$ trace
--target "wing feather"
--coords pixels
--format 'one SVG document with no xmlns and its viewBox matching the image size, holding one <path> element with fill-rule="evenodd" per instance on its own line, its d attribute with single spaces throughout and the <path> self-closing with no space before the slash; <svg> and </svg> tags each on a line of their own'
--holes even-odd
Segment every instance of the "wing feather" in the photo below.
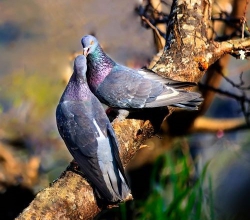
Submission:
<svg viewBox="0 0 250 220">
<path fill-rule="evenodd" d="M 102 98 L 101 99 L 105 99 L 105 104 L 106 104 L 112 107 L 127 108 L 143 108 L 148 99 L 156 98 L 159 94 L 160 95 L 164 88 L 163 84 L 149 80 L 144 78 L 136 72 L 120 70 L 116 70 L 111 72 L 97 89 L 97 96 Z M 108 93 L 110 95 L 104 95 Z"/>
<path fill-rule="evenodd" d="M 193 86 L 197 84 L 189 82 L 181 82 L 161 77 L 162 76 L 157 75 L 151 71 L 146 72 L 141 75 L 135 70 L 127 68 L 121 67 L 120 65 L 116 65 L 113 69 L 98 88 L 97 91 L 97 95 L 101 100 L 105 99 L 104 103 L 112 107 L 125 108 L 152 108 L 156 107 L 169 106 L 169 105 L 187 108 L 190 109 L 196 109 L 200 102 L 192 102 L 192 100 L 200 97 L 200 93 L 191 92 L 187 92 L 183 90 L 174 89 L 189 86 Z M 188 103 L 191 99 L 192 104 Z M 169 84 L 170 86 L 164 85 Z"/>
<path fill-rule="evenodd" d="M 171 105 L 174 106 L 179 104 L 181 105 L 182 103 L 182 106 L 177 106 L 179 107 L 183 107 L 187 105 L 193 105 L 197 110 L 197 105 L 199 105 L 202 99 L 200 99 L 200 95 L 201 96 L 199 93 L 182 91 L 175 90 L 171 88 L 167 88 L 164 93 L 163 93 L 159 96 L 153 101 L 149 103 L 146 103 L 146 107 L 152 108 L 153 107 L 158 107 Z M 196 100 L 197 98 L 198 102 L 194 100 Z"/>
<path fill-rule="evenodd" d="M 140 74 L 146 78 L 152 80 L 157 81 L 163 84 L 168 85 L 176 89 L 186 87 L 198 86 L 197 85 L 195 82 L 184 82 L 175 80 L 165 77 L 158 75 L 158 74 L 151 70 L 146 68 L 141 68 L 143 69 L 139 69 L 138 72 Z"/>
<path fill-rule="evenodd" d="M 85 111 L 79 112 L 87 108 L 84 103 L 65 102 L 58 105 L 56 113 L 57 123 L 58 129 L 60 134 L 65 142 L 68 149 L 74 158 L 77 162 L 81 170 L 86 176 L 87 179 L 97 188 L 99 193 L 101 193 L 104 198 L 111 201 L 113 197 L 105 184 L 103 184 L 104 180 L 100 169 L 98 165 L 97 150 L 98 145 L 96 137 L 98 135 L 96 129 L 88 115 L 83 112 Z"/>
</svg>

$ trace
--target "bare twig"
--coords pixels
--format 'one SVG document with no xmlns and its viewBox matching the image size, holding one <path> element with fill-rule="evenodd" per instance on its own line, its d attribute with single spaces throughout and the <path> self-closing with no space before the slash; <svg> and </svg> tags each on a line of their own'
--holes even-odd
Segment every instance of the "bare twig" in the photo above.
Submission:
<svg viewBox="0 0 250 220">
<path fill-rule="evenodd" d="M 227 91 L 221 89 L 215 88 L 211 86 L 199 83 L 199 86 L 204 89 L 210 90 L 222 95 L 224 95 L 226 96 L 234 99 L 240 103 L 242 110 L 243 113 L 245 117 L 245 119 L 248 125 L 250 125 L 249 117 L 250 115 L 250 100 L 243 91 L 242 93 L 243 93 L 242 95 L 238 95 L 234 93 Z"/>
<path fill-rule="evenodd" d="M 241 72 L 239 77 L 240 79 L 240 83 L 238 83 L 238 84 L 233 81 L 229 78 L 225 76 L 222 72 L 219 72 L 219 74 L 221 74 L 225 80 L 229 83 L 234 87 L 239 89 L 240 90 L 250 90 L 250 86 L 243 86 L 245 83 L 242 78 L 243 76 L 243 72 Z"/>
<path fill-rule="evenodd" d="M 238 95 L 234 93 L 227 91 L 221 89 L 215 88 L 211 86 L 200 83 L 199 82 L 199 86 L 204 89 L 208 89 L 213 91 L 219 94 L 224 95 L 228 97 L 232 98 L 240 102 L 249 102 L 250 104 L 250 99 L 248 98 L 244 95 Z"/>
<path fill-rule="evenodd" d="M 164 46 L 162 43 L 161 38 L 162 38 L 160 34 L 158 29 L 154 26 L 153 26 L 149 20 L 143 16 L 141 16 L 142 20 L 146 22 L 155 32 L 155 33 L 157 36 L 161 45 L 161 48 L 165 47 Z"/>
</svg>

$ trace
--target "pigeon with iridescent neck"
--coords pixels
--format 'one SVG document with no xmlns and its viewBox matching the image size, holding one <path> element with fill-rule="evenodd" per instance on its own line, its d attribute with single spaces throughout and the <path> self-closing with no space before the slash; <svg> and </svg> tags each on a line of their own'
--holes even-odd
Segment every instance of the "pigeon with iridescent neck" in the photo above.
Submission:
<svg viewBox="0 0 250 220">
<path fill-rule="evenodd" d="M 88 68 L 87 73 L 87 78 L 90 89 L 101 102 L 109 106 L 122 109 L 139 108 L 151 108 L 167 106 L 174 106 L 190 110 L 197 110 L 203 99 L 199 93 L 180 90 L 181 87 L 193 86 L 197 84 L 190 82 L 182 82 L 162 77 L 152 71 L 145 69 L 135 70 L 119 64 L 114 61 L 103 51 L 96 38 L 90 35 L 86 35 L 81 40 L 83 48 L 83 53 L 87 58 L 87 64 Z"/>
<path fill-rule="evenodd" d="M 86 74 L 87 67 L 86 62 L 86 57 L 81 55 L 76 58 L 74 64 L 74 71 L 62 96 L 56 110 L 56 119 L 59 132 L 70 152 L 79 166 L 81 171 L 93 186 L 97 193 L 98 197 L 103 200 L 112 203 L 123 201 L 130 196 L 130 190 L 119 155 L 119 146 L 114 131 L 104 110 L 102 105 L 90 90 L 87 83 Z"/>
</svg>

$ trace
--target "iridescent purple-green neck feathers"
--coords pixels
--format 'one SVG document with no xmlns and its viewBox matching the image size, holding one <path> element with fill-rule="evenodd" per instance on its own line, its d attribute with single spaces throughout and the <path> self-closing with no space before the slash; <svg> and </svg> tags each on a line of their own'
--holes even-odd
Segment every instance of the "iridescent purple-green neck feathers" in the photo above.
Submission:
<svg viewBox="0 0 250 220">
<path fill-rule="evenodd" d="M 92 90 L 97 90 L 98 87 L 116 64 L 110 57 L 105 54 L 99 44 L 98 44 L 93 52 L 89 53 L 87 57 L 88 70 L 87 71 L 87 77 L 89 85 Z"/>
</svg>

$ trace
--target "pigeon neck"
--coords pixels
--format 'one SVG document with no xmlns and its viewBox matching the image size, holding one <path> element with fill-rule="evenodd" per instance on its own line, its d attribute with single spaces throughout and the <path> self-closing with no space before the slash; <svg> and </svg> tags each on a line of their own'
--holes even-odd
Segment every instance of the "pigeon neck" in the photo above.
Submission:
<svg viewBox="0 0 250 220">
<path fill-rule="evenodd" d="M 95 50 L 95 51 L 88 55 L 88 60 L 87 58 L 88 64 L 87 76 L 89 84 L 92 89 L 96 89 L 99 85 L 105 78 L 109 73 L 114 66 L 115 66 L 115 62 L 107 55 L 103 52 L 102 48 L 98 45 Z"/>
<path fill-rule="evenodd" d="M 85 80 L 81 78 L 75 78 L 77 77 L 73 74 L 66 88 L 62 97 L 63 97 L 63 100 L 60 101 L 82 101 L 87 100 L 90 95 L 90 91 L 88 86 Z"/>
<path fill-rule="evenodd" d="M 115 62 L 106 54 L 104 52 L 100 46 L 99 44 L 92 53 L 88 55 L 91 61 L 97 63 L 97 61 L 99 65 L 96 65 L 95 68 L 99 68 L 102 69 L 102 67 L 100 66 L 105 65 L 111 66 L 115 65 Z M 103 65 L 100 65 L 101 64 Z"/>
</svg>

